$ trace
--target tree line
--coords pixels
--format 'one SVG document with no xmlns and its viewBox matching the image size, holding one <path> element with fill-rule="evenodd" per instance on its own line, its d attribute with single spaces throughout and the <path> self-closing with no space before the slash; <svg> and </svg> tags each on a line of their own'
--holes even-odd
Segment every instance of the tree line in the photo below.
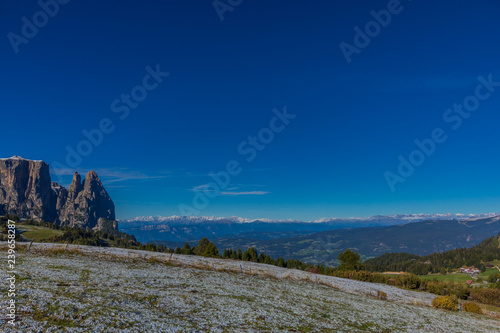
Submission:
<svg viewBox="0 0 500 333">
<path fill-rule="evenodd" d="M 444 274 L 449 273 L 463 266 L 476 267 L 482 271 L 486 270 L 485 262 L 491 261 L 500 258 L 500 233 L 498 236 L 490 237 L 479 244 L 470 248 L 461 248 L 443 252 L 439 252 L 425 256 L 421 256 L 405 253 L 389 253 L 373 259 L 368 260 L 364 262 L 365 269 L 372 272 L 397 271 L 403 271 L 419 275 L 425 275 L 431 273 L 439 273 Z"/>
</svg>

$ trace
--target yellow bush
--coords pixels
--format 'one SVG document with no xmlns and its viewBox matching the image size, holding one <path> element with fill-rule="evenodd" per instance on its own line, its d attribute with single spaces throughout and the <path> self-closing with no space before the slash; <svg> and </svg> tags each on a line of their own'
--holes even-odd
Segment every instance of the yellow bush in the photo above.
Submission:
<svg viewBox="0 0 500 333">
<path fill-rule="evenodd" d="M 387 295 L 386 293 L 381 291 L 377 291 L 377 298 L 381 300 L 387 300 Z"/>
<path fill-rule="evenodd" d="M 481 314 L 483 313 L 481 309 L 477 304 L 469 302 L 468 302 L 464 304 L 463 303 L 462 309 L 463 311 L 470 312 L 474 313 Z"/>
<path fill-rule="evenodd" d="M 450 310 L 454 311 L 458 310 L 457 304 L 449 297 L 447 296 L 439 296 L 441 297 L 436 297 L 432 302 L 433 307 L 437 308 L 438 309 Z"/>
</svg>

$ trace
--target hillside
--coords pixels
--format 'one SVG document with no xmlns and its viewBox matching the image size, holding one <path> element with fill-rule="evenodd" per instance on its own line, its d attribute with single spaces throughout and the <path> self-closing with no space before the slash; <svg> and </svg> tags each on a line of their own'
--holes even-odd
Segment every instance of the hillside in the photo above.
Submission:
<svg viewBox="0 0 500 333">
<path fill-rule="evenodd" d="M 124 331 L 201 332 L 241 332 L 260 331 L 269 332 L 310 331 L 361 332 L 492 332 L 500 329 L 500 322 L 486 317 L 462 312 L 449 312 L 411 304 L 427 304 L 435 296 L 421 292 L 413 292 L 388 286 L 322 276 L 260 264 L 131 250 L 70 245 L 65 252 L 61 244 L 33 244 L 31 250 L 18 253 L 18 271 L 17 278 L 20 327 L 23 331 L 97 331 L 120 332 Z M 368 296 L 377 290 L 386 291 L 389 301 L 382 301 Z M 14 332 L 2 321 L 0 329 L 6 332 Z M 1 270 L 0 278 L 5 279 L 5 271 Z M 1 312 L 4 316 L 6 309 L 2 308 Z"/>
<path fill-rule="evenodd" d="M 150 249 L 152 245 L 144 245 L 136 241 L 133 236 L 121 232 L 113 228 L 111 223 L 107 223 L 102 226 L 108 226 L 102 230 L 86 230 L 78 227 L 60 226 L 53 223 L 26 219 L 21 221 L 17 216 L 0 216 L 1 240 L 8 240 L 7 220 L 13 219 L 16 223 L 16 240 L 26 242 L 63 243 L 84 245 L 101 246 L 107 247 L 112 246 L 125 248 L 142 249 Z M 160 246 L 158 250 L 168 250 Z"/>
<path fill-rule="evenodd" d="M 490 237 L 479 244 L 470 248 L 460 248 L 444 252 L 436 253 L 425 256 L 420 256 L 403 253 L 388 253 L 376 258 L 368 260 L 364 263 L 367 270 L 374 271 L 404 271 L 419 274 L 436 273 L 450 271 L 463 266 L 473 266 L 479 268 L 484 268 L 484 263 L 500 259 L 500 233 L 496 236 Z"/>
</svg>

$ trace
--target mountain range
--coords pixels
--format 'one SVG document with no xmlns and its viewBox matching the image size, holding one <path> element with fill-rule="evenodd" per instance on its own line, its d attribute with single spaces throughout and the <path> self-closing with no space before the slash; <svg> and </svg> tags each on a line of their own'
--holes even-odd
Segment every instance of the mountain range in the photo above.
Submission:
<svg viewBox="0 0 500 333">
<path fill-rule="evenodd" d="M 467 215 L 446 213 L 448 214 L 410 214 L 364 217 L 342 218 L 324 218 L 307 222 L 294 220 L 251 219 L 239 217 L 219 217 L 185 216 L 156 217 L 150 216 L 139 217 L 119 221 L 119 229 L 124 232 L 132 234 L 141 242 L 164 241 L 182 242 L 198 240 L 203 237 L 215 238 L 226 237 L 249 237 L 256 240 L 272 239 L 310 234 L 323 231 L 367 227 L 374 227 L 398 225 L 427 220 L 462 220 L 495 216 L 495 213 L 483 214 L 475 214 Z"/>
<path fill-rule="evenodd" d="M 366 224 L 372 225 L 397 224 L 404 222 L 413 222 L 433 219 L 438 220 L 442 220 L 469 219 L 495 216 L 495 213 L 479 214 L 454 214 L 450 213 L 440 214 L 407 214 L 385 215 L 379 215 L 368 217 L 350 217 L 346 218 L 342 217 L 322 218 L 309 221 L 304 221 L 289 219 L 285 220 L 262 218 L 252 219 L 234 216 L 228 217 L 202 216 L 143 216 L 127 219 L 119 220 L 123 223 L 129 223 L 138 222 L 138 225 L 148 221 L 152 224 L 160 224 L 163 222 L 178 224 L 185 223 L 203 223 L 214 222 L 225 223 L 229 222 L 234 223 L 251 223 L 256 222 L 279 223 L 288 223 L 292 222 L 307 223 L 334 223 L 338 224 L 353 223 L 360 224 L 366 226 Z"/>
<path fill-rule="evenodd" d="M 312 234 L 295 236 L 269 240 L 257 240 L 247 237 L 235 237 L 217 238 L 212 241 L 220 248 L 247 248 L 253 245 L 258 250 L 274 257 L 292 258 L 311 263 L 325 263 L 333 265 L 337 263 L 338 254 L 348 248 L 360 253 L 364 260 L 393 252 L 402 252 L 420 255 L 424 255 L 459 248 L 468 248 L 478 244 L 486 238 L 496 235 L 500 232 L 500 216 L 487 218 L 463 220 L 432 220 L 416 222 L 393 226 L 346 229 L 324 231 Z"/>
<path fill-rule="evenodd" d="M 182 247 L 185 242 L 195 245 L 202 237 L 208 237 L 219 248 L 245 249 L 252 247 L 273 257 L 291 258 L 314 264 L 337 264 L 337 257 L 340 252 L 348 248 L 359 252 L 364 260 L 390 252 L 404 252 L 422 255 L 463 247 L 471 247 L 478 244 L 483 240 L 500 232 L 500 216 L 490 213 L 465 216 L 458 214 L 437 214 L 429 215 L 423 214 L 380 216 L 365 218 L 352 218 L 322 219 L 322 222 L 315 221 L 307 222 L 295 222 L 275 220 L 251 220 L 234 217 L 225 218 L 201 217 L 141 217 L 119 222 L 119 230 L 134 235 L 138 240 L 173 247 Z"/>
</svg>

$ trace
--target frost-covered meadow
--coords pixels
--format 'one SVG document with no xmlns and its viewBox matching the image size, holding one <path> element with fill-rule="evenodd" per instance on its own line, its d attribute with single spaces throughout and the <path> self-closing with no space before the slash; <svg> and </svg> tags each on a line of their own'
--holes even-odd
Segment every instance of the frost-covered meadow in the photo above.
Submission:
<svg viewBox="0 0 500 333">
<path fill-rule="evenodd" d="M 13 329 L 3 320 L 0 331 L 13 332 L 267 332 L 500 332 L 500 321 L 469 313 L 439 311 L 426 306 L 434 296 L 426 293 L 411 292 L 388 286 L 314 275 L 309 273 L 250 263 L 186 256 L 117 249 L 70 246 L 65 252 L 60 245 L 36 244 L 28 251 L 17 253 L 18 329 Z M 371 296 L 378 290 L 387 292 L 389 301 L 383 301 Z M 1 294 L 6 295 L 6 285 L 2 285 Z M 1 311 L 4 319 L 6 311 L 4 304 Z M 0 277 L 5 281 L 5 270 Z"/>
</svg>

